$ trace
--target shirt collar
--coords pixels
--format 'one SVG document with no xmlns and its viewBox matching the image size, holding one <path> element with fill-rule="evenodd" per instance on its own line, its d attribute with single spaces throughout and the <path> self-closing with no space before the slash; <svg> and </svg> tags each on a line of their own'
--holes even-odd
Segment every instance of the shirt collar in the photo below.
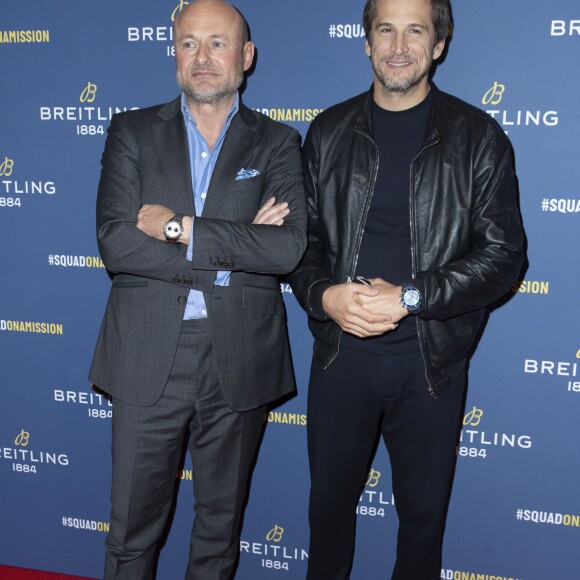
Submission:
<svg viewBox="0 0 580 580">
<path fill-rule="evenodd" d="M 239 93 L 240 92 L 236 91 L 232 105 L 228 111 L 226 118 L 225 125 L 226 128 L 229 128 L 231 121 L 239 109 Z M 196 122 L 189 109 L 187 105 L 186 95 L 183 91 L 181 94 L 181 107 L 182 113 L 186 122 L 189 121 L 196 125 Z"/>
</svg>

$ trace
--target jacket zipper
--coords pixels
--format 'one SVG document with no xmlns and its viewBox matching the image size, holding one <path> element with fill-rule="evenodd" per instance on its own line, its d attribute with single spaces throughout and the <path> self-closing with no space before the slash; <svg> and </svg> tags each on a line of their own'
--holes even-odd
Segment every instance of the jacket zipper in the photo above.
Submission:
<svg viewBox="0 0 580 580">
<path fill-rule="evenodd" d="M 412 277 L 415 278 L 417 274 L 416 263 L 416 246 L 414 224 L 414 166 L 415 162 L 422 153 L 429 148 L 440 142 L 439 138 L 434 141 L 423 146 L 419 152 L 414 158 L 411 163 L 410 172 L 410 199 L 409 210 L 411 245 L 412 273 Z M 420 351 L 424 362 L 426 379 L 428 384 L 428 392 L 435 400 L 440 395 L 435 387 L 429 371 L 429 364 L 425 353 L 424 344 L 424 338 L 421 326 L 417 316 L 416 324 L 419 340 Z"/>
<path fill-rule="evenodd" d="M 361 226 L 359 229 L 355 245 L 354 259 L 352 265 L 350 273 L 347 277 L 347 283 L 352 282 L 356 269 L 365 225 L 372 198 L 378 172 L 378 162 L 375 161 L 373 178 L 367 190 L 366 201 L 361 220 Z M 331 357 L 323 368 L 327 369 L 337 356 L 340 348 L 340 341 L 343 331 L 339 328 L 335 352 Z M 372 144 L 375 149 L 376 159 L 378 159 L 378 149 L 375 143 L 369 135 L 355 129 L 353 130 L 368 139 Z"/>
</svg>

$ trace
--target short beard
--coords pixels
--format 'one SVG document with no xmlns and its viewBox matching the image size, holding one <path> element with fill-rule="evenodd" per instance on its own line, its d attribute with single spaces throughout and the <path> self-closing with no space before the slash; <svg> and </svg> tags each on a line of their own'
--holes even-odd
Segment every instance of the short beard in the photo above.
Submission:
<svg viewBox="0 0 580 580">
<path fill-rule="evenodd" d="M 199 104 L 216 104 L 233 96 L 239 88 L 243 81 L 243 68 L 236 71 L 234 75 L 226 79 L 224 84 L 215 88 L 206 90 L 200 90 L 194 87 L 188 80 L 183 77 L 179 71 L 176 71 L 176 79 L 178 84 L 188 99 Z"/>
<path fill-rule="evenodd" d="M 418 86 L 428 73 L 428 71 L 422 74 L 416 74 L 400 81 L 395 81 L 392 79 L 385 76 L 380 69 L 377 68 L 373 62 L 372 64 L 373 69 L 376 76 L 380 81 L 383 86 L 388 92 L 404 95 L 413 91 Z"/>
</svg>

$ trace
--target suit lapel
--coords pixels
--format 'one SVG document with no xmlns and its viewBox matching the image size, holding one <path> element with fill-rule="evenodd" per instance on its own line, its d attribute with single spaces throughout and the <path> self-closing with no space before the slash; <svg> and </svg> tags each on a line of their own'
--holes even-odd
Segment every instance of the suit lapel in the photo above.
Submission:
<svg viewBox="0 0 580 580">
<path fill-rule="evenodd" d="M 211 178 L 202 215 L 209 217 L 219 217 L 219 211 L 224 195 L 225 185 L 234 182 L 238 173 L 244 166 L 248 159 L 251 159 L 251 154 L 259 139 L 259 134 L 255 127 L 252 116 L 248 115 L 244 106 L 240 102 L 240 109 L 233 119 L 225 138 Z"/>
<path fill-rule="evenodd" d="M 188 215 L 194 215 L 193 191 L 189 157 L 189 152 L 183 117 L 180 108 L 180 97 L 163 106 L 157 113 L 164 121 L 153 126 L 153 132 L 157 149 L 164 172 L 168 179 L 177 179 L 179 190 L 183 204 L 183 214 Z M 180 208 L 172 208 L 177 210 Z"/>
</svg>

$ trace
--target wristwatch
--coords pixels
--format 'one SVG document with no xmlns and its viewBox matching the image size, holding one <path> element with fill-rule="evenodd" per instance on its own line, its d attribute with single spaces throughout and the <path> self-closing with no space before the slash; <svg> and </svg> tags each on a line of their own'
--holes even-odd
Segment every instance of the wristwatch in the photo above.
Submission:
<svg viewBox="0 0 580 580">
<path fill-rule="evenodd" d="M 422 305 L 422 296 L 419 290 L 409 282 L 403 282 L 400 297 L 401 305 L 411 314 L 416 314 L 421 311 Z"/>
<path fill-rule="evenodd" d="M 182 221 L 184 216 L 183 214 L 175 214 L 171 219 L 167 221 L 163 227 L 163 231 L 167 242 L 172 243 L 177 243 L 182 235 L 183 231 Z"/>
</svg>

